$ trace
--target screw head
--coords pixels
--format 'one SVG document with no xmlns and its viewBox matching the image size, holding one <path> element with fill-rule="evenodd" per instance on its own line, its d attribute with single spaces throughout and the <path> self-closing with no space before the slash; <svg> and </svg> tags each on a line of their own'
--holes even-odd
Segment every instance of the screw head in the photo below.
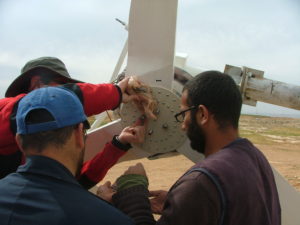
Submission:
<svg viewBox="0 0 300 225">
<path fill-rule="evenodd" d="M 168 125 L 169 124 L 165 123 L 161 126 L 165 129 L 169 128 L 168 127 Z"/>
</svg>

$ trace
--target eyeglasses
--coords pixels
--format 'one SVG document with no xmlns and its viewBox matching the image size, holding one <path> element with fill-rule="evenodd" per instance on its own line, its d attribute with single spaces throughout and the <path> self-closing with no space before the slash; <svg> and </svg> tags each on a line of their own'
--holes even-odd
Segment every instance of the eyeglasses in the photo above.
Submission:
<svg viewBox="0 0 300 225">
<path fill-rule="evenodd" d="M 184 121 L 185 115 L 186 112 L 197 108 L 199 106 L 191 106 L 191 107 L 180 112 L 174 115 L 175 118 L 177 122 L 181 122 L 180 123 Z"/>
</svg>

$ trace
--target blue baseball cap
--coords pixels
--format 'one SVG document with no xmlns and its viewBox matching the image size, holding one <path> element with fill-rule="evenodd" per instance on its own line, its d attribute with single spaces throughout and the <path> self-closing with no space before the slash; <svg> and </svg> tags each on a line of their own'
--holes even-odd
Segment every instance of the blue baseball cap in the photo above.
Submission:
<svg viewBox="0 0 300 225">
<path fill-rule="evenodd" d="M 17 134 L 30 134 L 39 132 L 52 130 L 82 123 L 86 129 L 90 127 L 83 109 L 81 102 L 75 94 L 69 90 L 61 87 L 46 87 L 37 89 L 31 92 L 21 99 L 18 108 L 16 117 L 17 129 Z M 26 123 L 26 119 L 30 112 L 38 109 L 42 109 L 46 111 L 51 114 L 52 118 L 48 121 L 37 123 Z"/>
</svg>

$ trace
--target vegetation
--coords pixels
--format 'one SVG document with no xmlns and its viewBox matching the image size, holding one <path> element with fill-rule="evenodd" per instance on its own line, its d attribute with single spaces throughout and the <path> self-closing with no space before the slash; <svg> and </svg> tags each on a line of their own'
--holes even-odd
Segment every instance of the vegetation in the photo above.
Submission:
<svg viewBox="0 0 300 225">
<path fill-rule="evenodd" d="M 300 119 L 285 118 L 281 118 L 261 116 L 242 115 L 240 121 L 240 136 L 248 138 L 252 141 L 257 144 L 269 144 L 269 145 L 281 143 L 300 143 Z"/>
</svg>

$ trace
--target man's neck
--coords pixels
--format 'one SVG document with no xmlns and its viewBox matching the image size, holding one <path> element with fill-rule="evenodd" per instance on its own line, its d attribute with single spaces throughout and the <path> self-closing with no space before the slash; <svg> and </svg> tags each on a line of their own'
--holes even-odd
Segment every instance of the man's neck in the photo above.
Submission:
<svg viewBox="0 0 300 225">
<path fill-rule="evenodd" d="M 210 133 L 212 134 L 207 135 L 206 142 L 205 155 L 206 157 L 219 151 L 224 147 L 229 144 L 235 140 L 239 137 L 238 132 L 238 130 L 232 127 L 228 127 L 230 128 L 226 128 L 226 130 L 219 130 L 219 129 L 212 132 Z"/>
<path fill-rule="evenodd" d="M 53 159 L 57 161 L 63 165 L 75 176 L 76 171 L 76 167 L 71 159 L 70 158 L 61 153 L 65 151 L 62 149 L 58 149 L 51 147 L 52 148 L 47 148 L 42 151 L 41 153 L 34 151 L 28 151 L 28 155 L 33 155 L 44 156 Z"/>
</svg>

